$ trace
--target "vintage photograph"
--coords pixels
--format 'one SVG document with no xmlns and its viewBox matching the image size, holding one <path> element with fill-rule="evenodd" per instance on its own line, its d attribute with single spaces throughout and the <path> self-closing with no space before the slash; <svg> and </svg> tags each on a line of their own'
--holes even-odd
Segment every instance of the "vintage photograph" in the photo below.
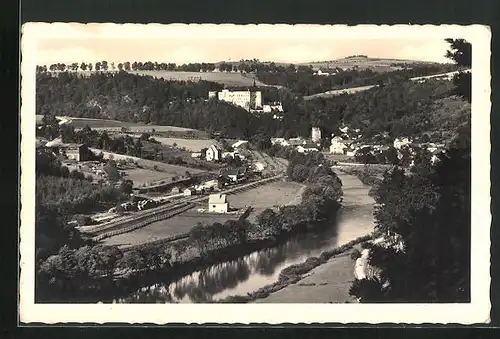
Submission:
<svg viewBox="0 0 500 339">
<path fill-rule="evenodd" d="M 312 308 L 307 321 L 317 313 L 332 322 L 373 321 L 361 317 L 369 308 L 372 318 L 378 307 L 391 322 L 411 322 L 409 314 L 428 322 L 461 313 L 456 322 L 489 320 L 489 109 L 489 29 L 479 26 L 366 26 L 346 27 L 303 25 L 141 25 L 34 23 L 23 26 L 22 57 L 22 124 L 21 308 L 28 319 L 93 319 L 101 314 L 98 320 L 146 321 L 147 307 L 162 304 L 169 313 L 164 319 L 203 319 L 211 309 L 242 313 L 246 308 L 269 318 L 277 305 L 282 310 Z M 124 319 L 111 315 L 127 306 Z M 415 304 L 429 306 L 429 311 L 412 309 Z M 280 315 L 282 322 L 300 318 Z M 57 306 L 57 313 L 44 312 Z M 350 315 L 343 320 L 344 307 Z"/>
</svg>

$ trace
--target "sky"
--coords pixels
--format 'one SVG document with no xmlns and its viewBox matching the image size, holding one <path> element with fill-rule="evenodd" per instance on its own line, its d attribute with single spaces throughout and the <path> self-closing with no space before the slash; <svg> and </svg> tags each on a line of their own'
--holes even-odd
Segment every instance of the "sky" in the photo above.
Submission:
<svg viewBox="0 0 500 339">
<path fill-rule="evenodd" d="M 365 55 L 373 57 L 443 62 L 451 62 L 444 57 L 448 45 L 443 38 L 422 35 L 400 36 L 396 34 L 386 37 L 375 34 L 360 34 L 348 35 L 305 27 L 289 26 L 285 27 L 253 25 L 252 27 L 242 26 L 198 25 L 194 27 L 183 26 L 157 25 L 153 27 L 149 25 L 134 25 L 128 26 L 97 24 L 89 25 L 67 24 L 46 24 L 38 29 L 39 33 L 36 40 L 37 64 L 104 61 L 113 62 L 133 61 L 172 62 L 176 63 L 234 61 L 245 59 L 291 63 L 300 63 L 333 60 L 352 55 Z"/>
</svg>

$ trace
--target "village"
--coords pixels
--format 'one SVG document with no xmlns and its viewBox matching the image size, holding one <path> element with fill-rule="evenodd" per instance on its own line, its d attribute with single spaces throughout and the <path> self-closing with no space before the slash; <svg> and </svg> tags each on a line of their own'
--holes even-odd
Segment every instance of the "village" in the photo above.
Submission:
<svg viewBox="0 0 500 339">
<path fill-rule="evenodd" d="M 179 230 L 193 226 L 193 217 L 202 222 L 212 222 L 216 220 L 226 220 L 250 213 L 256 206 L 258 210 L 286 203 L 286 199 L 276 198 L 270 206 L 260 204 L 252 199 L 238 199 L 243 191 L 273 192 L 273 183 L 285 180 L 286 160 L 272 157 L 255 149 L 248 140 L 238 140 L 217 142 L 211 139 L 201 140 L 195 152 L 184 152 L 193 160 L 203 164 L 217 166 L 212 170 L 202 170 L 169 164 L 127 155 L 119 154 L 91 147 L 85 144 L 63 143 L 60 137 L 50 141 L 38 137 L 37 150 L 48 150 L 59 157 L 69 172 L 78 171 L 94 184 L 110 183 L 118 187 L 129 184 L 129 199 L 105 211 L 100 211 L 69 222 L 84 232 L 95 235 L 116 234 L 117 225 L 122 225 L 123 234 L 130 229 L 128 225 L 148 211 L 163 211 L 177 210 L 180 203 L 194 203 L 182 207 L 179 213 L 192 216 L 184 223 L 179 221 L 179 215 L 168 216 L 172 224 L 183 225 Z M 326 138 L 322 135 L 321 127 L 312 127 L 310 138 L 297 137 L 289 138 L 271 138 L 270 143 L 275 147 L 292 148 L 301 153 L 320 152 L 332 161 L 332 165 L 377 163 L 378 156 L 392 149 L 397 158 L 409 157 L 409 166 L 412 166 L 416 148 L 425 149 L 432 155 L 432 163 L 445 145 L 415 140 L 405 137 L 395 138 L 391 143 L 386 134 L 377 139 L 382 142 L 368 142 L 360 129 L 351 129 L 347 126 L 341 126 L 337 132 Z M 226 92 L 224 99 L 243 107 L 257 107 L 250 102 L 261 96 L 247 91 L 239 95 L 228 96 Z M 70 118 L 59 117 L 60 124 L 72 123 Z M 143 135 L 131 132 L 127 133 L 139 140 Z M 122 133 L 108 129 L 110 135 Z M 173 236 L 167 231 L 164 236 Z M 278 195 L 283 192 L 278 191 L 273 194 Z M 299 188 L 292 186 L 292 191 Z"/>
</svg>

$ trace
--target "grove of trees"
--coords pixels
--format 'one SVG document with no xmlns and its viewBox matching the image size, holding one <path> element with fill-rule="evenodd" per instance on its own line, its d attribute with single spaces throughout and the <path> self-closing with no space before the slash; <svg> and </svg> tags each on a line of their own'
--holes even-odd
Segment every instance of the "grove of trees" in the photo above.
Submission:
<svg viewBox="0 0 500 339">
<path fill-rule="evenodd" d="M 377 205 L 375 211 L 376 229 L 386 238 L 384 243 L 369 245 L 370 252 L 368 262 L 375 270 L 375 274 L 360 280 L 354 280 L 349 293 L 363 302 L 470 302 L 470 271 L 471 259 L 470 255 L 471 223 L 471 164 L 470 125 L 461 128 L 455 141 L 434 166 L 422 159 L 409 174 L 402 169 L 396 168 L 386 173 L 383 180 L 377 187 L 374 194 Z M 460 65 L 467 66 L 470 62 L 470 44 L 461 40 L 447 40 L 451 46 L 451 51 L 447 54 Z M 455 79 L 456 83 L 464 82 L 468 78 L 459 76 Z M 463 93 L 463 97 L 467 99 L 467 93 Z M 470 84 L 463 87 L 470 89 Z"/>
</svg>

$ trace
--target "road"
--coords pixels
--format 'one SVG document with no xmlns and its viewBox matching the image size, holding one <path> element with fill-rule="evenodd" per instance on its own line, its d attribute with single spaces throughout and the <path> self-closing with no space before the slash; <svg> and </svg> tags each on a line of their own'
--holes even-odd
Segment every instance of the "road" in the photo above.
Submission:
<svg viewBox="0 0 500 339">
<path fill-rule="evenodd" d="M 303 97 L 304 100 L 310 100 L 321 97 L 329 97 L 336 96 L 344 94 L 353 94 L 359 92 L 368 90 L 377 86 L 378 85 L 370 85 L 366 86 L 353 87 L 342 89 L 332 90 Z M 457 71 L 453 71 L 455 72 L 450 72 L 426 76 L 409 78 L 412 81 L 421 81 L 433 78 L 447 78 L 448 80 L 452 79 L 455 74 L 460 73 Z M 470 69 L 462 72 L 470 72 Z"/>
</svg>

